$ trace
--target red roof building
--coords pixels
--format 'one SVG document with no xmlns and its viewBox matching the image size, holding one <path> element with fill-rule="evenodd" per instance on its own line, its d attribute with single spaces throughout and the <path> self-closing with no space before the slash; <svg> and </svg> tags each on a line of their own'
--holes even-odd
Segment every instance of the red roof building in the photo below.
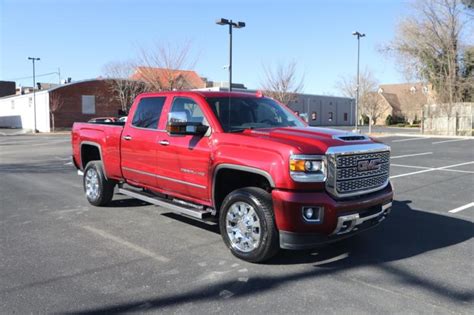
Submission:
<svg viewBox="0 0 474 315">
<path fill-rule="evenodd" d="M 185 90 L 202 88 L 206 88 L 206 83 L 195 71 L 187 70 L 177 70 L 161 68 L 147 67 L 137 67 L 134 74 L 132 75 L 131 79 L 143 81 L 149 84 L 154 90 Z"/>
</svg>

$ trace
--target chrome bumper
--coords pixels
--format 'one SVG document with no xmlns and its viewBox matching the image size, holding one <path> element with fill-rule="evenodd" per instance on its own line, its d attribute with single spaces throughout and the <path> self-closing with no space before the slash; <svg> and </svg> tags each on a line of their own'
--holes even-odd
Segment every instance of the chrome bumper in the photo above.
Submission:
<svg viewBox="0 0 474 315">
<path fill-rule="evenodd" d="M 358 226 L 369 220 L 376 218 L 378 218 L 378 222 L 383 221 L 390 212 L 390 209 L 392 205 L 392 202 L 382 205 L 381 210 L 374 214 L 361 218 L 358 213 L 349 215 L 342 216 L 338 217 L 337 225 L 335 229 L 330 235 L 341 235 L 349 233 L 353 231 L 358 231 Z"/>
</svg>

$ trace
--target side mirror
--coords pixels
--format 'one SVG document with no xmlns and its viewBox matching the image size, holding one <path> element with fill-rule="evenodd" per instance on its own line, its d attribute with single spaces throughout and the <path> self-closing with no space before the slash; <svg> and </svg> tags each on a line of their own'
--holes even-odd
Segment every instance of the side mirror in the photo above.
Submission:
<svg viewBox="0 0 474 315">
<path fill-rule="evenodd" d="M 192 122 L 188 122 L 186 112 L 170 112 L 168 115 L 168 120 L 166 128 L 167 132 L 171 135 L 204 135 L 207 131 L 209 127 L 202 124 L 203 123 Z"/>
</svg>

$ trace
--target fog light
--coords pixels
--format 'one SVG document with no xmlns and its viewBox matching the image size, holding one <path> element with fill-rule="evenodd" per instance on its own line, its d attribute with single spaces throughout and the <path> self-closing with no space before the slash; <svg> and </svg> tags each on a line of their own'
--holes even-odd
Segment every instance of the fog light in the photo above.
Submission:
<svg viewBox="0 0 474 315">
<path fill-rule="evenodd" d="M 313 207 L 303 207 L 302 210 L 303 217 L 305 221 L 313 223 L 319 223 L 322 221 L 323 215 L 323 207 L 315 206 L 311 206 Z"/>
</svg>

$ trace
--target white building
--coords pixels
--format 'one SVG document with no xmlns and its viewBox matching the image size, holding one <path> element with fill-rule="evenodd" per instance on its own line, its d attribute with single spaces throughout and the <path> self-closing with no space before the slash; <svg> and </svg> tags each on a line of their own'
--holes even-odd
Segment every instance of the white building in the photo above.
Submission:
<svg viewBox="0 0 474 315">
<path fill-rule="evenodd" d="M 14 95 L 0 98 L 0 127 L 13 128 L 20 128 L 32 131 L 35 129 L 35 109 L 32 92 L 31 94 L 19 95 Z M 35 93 L 36 103 L 36 129 L 41 132 L 50 132 L 50 121 L 49 98 L 49 94 L 47 90 L 42 90 Z"/>
</svg>

